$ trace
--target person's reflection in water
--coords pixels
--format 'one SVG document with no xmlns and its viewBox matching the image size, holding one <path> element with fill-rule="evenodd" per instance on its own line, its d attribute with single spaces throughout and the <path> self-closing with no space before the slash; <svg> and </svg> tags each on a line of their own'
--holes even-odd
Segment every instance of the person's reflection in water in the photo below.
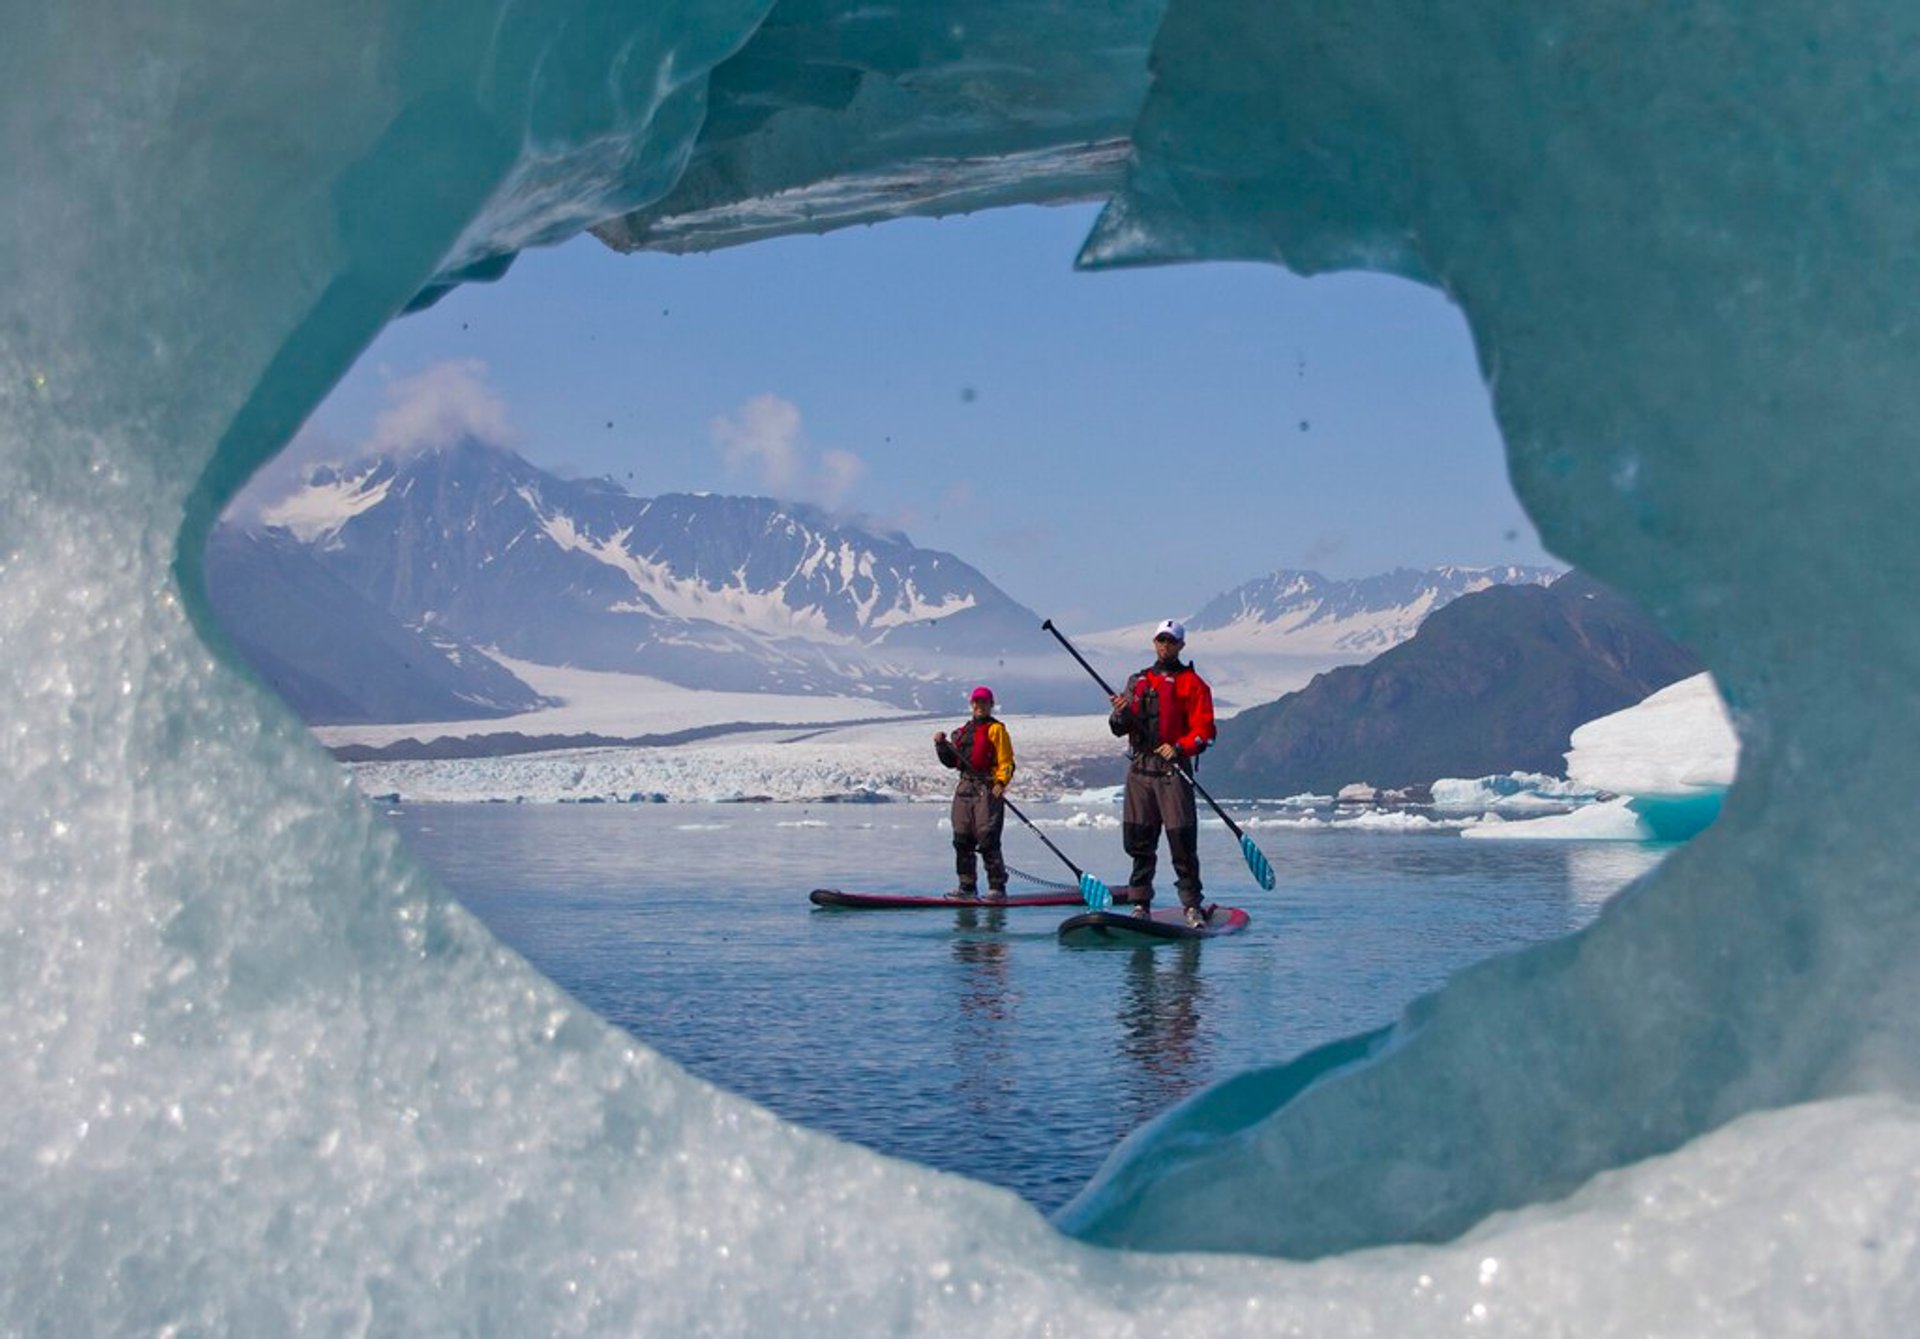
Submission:
<svg viewBox="0 0 1920 1339">
<path fill-rule="evenodd" d="M 1201 1086 L 1207 1072 L 1212 1046 L 1200 1026 L 1205 985 L 1197 970 L 1202 945 L 1188 939 L 1160 947 L 1141 947 L 1131 950 L 1120 1014 L 1122 1050 L 1129 1062 L 1124 1077 L 1123 1132 L 1131 1132 Z"/>
<path fill-rule="evenodd" d="M 959 1025 L 955 1030 L 959 1105 L 967 1115 L 990 1122 L 1000 1116 L 1012 1072 L 1012 1018 L 1016 1001 L 1009 988 L 1008 945 L 1003 935 L 1007 913 L 1002 907 L 969 908 L 957 911 L 953 956 L 959 968 Z"/>
</svg>

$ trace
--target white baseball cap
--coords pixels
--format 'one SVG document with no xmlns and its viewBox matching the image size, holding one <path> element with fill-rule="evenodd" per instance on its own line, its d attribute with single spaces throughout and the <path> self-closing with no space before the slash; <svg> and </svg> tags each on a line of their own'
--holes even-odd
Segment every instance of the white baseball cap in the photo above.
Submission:
<svg viewBox="0 0 1920 1339">
<path fill-rule="evenodd" d="M 1166 619 L 1159 624 L 1155 631 L 1154 636 L 1156 640 L 1163 636 L 1170 637 L 1178 643 L 1184 644 L 1186 637 L 1184 626 L 1175 619 Z"/>
</svg>

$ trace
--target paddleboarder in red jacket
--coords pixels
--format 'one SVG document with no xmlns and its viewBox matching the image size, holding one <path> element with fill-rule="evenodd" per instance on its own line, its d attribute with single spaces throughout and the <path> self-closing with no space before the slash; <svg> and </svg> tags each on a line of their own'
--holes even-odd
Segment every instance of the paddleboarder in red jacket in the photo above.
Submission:
<svg viewBox="0 0 1920 1339">
<path fill-rule="evenodd" d="M 1197 818 L 1193 787 L 1184 769 L 1214 741 L 1216 732 L 1211 688 L 1181 656 L 1186 638 L 1184 626 L 1171 618 L 1158 625 L 1153 638 L 1155 664 L 1130 676 L 1124 691 L 1111 697 L 1110 729 L 1114 735 L 1128 737 L 1132 759 L 1125 783 L 1122 830 L 1124 849 L 1133 861 L 1131 878 L 1137 915 L 1149 915 L 1160 833 L 1164 827 L 1176 879 L 1176 889 L 1188 925 L 1201 929 L 1206 923 L 1197 850 Z"/>
<path fill-rule="evenodd" d="M 952 839 L 955 852 L 958 884 L 951 896 L 968 899 L 977 896 L 976 852 L 986 868 L 989 900 L 1005 900 L 1008 875 L 1002 855 L 1002 838 L 1005 816 L 1004 792 L 1016 769 L 1011 742 L 1006 726 L 992 715 L 996 701 L 990 688 L 979 686 L 970 695 L 970 719 L 949 738 L 944 730 L 933 735 L 939 762 L 960 772 L 951 810 Z"/>
</svg>

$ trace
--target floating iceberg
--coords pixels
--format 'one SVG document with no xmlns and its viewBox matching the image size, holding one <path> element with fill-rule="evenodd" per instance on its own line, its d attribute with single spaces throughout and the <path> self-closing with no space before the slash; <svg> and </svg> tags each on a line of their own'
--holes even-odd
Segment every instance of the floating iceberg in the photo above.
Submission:
<svg viewBox="0 0 1920 1339">
<path fill-rule="evenodd" d="M 1567 757 L 1568 782 L 1534 792 L 1548 798 L 1556 793 L 1592 799 L 1596 793 L 1613 796 L 1600 804 L 1529 821 L 1486 824 L 1467 831 L 1469 837 L 1509 839 L 1526 838 L 1684 841 L 1712 824 L 1734 779 L 1739 753 L 1738 739 L 1710 674 L 1703 673 L 1672 684 L 1633 706 L 1584 724 L 1574 731 Z M 1434 789 L 1437 803 L 1445 785 L 1448 795 L 1460 798 L 1471 783 L 1438 783 Z"/>
<path fill-rule="evenodd" d="M 1635 706 L 1584 725 L 1574 732 L 1567 760 L 1569 779 L 1630 798 L 1627 805 L 1657 840 L 1686 840 L 1715 820 L 1738 767 L 1739 742 L 1711 675 L 1703 673 L 1664 688 Z"/>
<path fill-rule="evenodd" d="M 1920 1149 L 1920 830 L 1883 816 L 1914 784 L 1918 615 L 1911 608 L 1920 380 L 1918 9 L 1909 3 L 1513 6 L 1203 0 L 1097 6 L 649 3 L 124 6 L 10 4 L 0 51 L 0 695 L 0 952 L 5 1222 L 0 1227 L 0 1328 L 26 1333 L 1442 1332 L 1904 1333 L 1920 1301 L 1912 1200 Z M 1736 712 L 1743 756 L 1721 818 L 1574 938 L 1479 966 L 1377 1032 L 1227 1082 L 1136 1133 L 1055 1226 L 1001 1193 L 809 1135 L 699 1082 L 584 1011 L 494 942 L 431 881 L 289 714 L 239 669 L 204 614 L 199 559 L 213 517 L 395 313 L 459 280 L 499 274 L 516 249 L 625 219 L 619 240 L 706 244 L 922 210 L 1103 194 L 1125 175 L 1083 258 L 1104 265 L 1243 257 L 1314 271 L 1364 266 L 1442 286 L 1471 324 L 1521 498 L 1555 553 L 1629 594 L 1707 661 Z"/>
<path fill-rule="evenodd" d="M 1441 778 L 1430 786 L 1432 804 L 1437 810 L 1469 812 L 1512 811 L 1549 808 L 1562 809 L 1570 805 L 1587 803 L 1599 798 L 1595 791 L 1576 782 L 1538 773 L 1524 772 L 1470 779 Z"/>
<path fill-rule="evenodd" d="M 1540 817 L 1514 820 L 1497 813 L 1487 815 L 1483 822 L 1463 829 L 1461 835 L 1468 838 L 1507 840 L 1658 841 L 1656 833 L 1632 808 L 1629 800 L 1615 797 L 1564 812 Z"/>
</svg>

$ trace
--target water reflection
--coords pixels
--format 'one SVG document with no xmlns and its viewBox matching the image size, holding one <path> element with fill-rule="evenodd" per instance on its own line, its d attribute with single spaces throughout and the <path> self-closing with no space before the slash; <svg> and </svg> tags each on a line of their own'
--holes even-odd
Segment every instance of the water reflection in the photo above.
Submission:
<svg viewBox="0 0 1920 1339">
<path fill-rule="evenodd" d="M 1275 834 L 1267 852 L 1287 873 L 1281 893 L 1249 896 L 1255 923 L 1232 939 L 1144 948 L 1062 949 L 1054 931 L 1071 909 L 958 906 L 921 912 L 816 911 L 804 895 L 815 884 L 886 891 L 944 886 L 951 849 L 925 840 L 926 821 L 908 807 L 892 825 L 836 812 L 829 827 L 796 806 L 438 806 L 397 814 L 394 821 L 473 913 L 580 1001 L 699 1074 L 812 1127 L 1014 1189 L 1043 1211 L 1065 1203 L 1125 1136 L 1208 1084 L 1386 1024 L 1411 1000 L 1473 962 L 1580 928 L 1616 890 L 1666 853 L 1628 843 L 1480 842 L 1345 833 Z M 1110 833 L 1065 826 L 1054 829 L 1069 856 L 1092 869 L 1112 854 Z"/>
<path fill-rule="evenodd" d="M 1598 908 L 1628 885 L 1658 865 L 1673 848 L 1666 845 L 1615 842 L 1570 844 L 1567 848 L 1567 887 L 1570 902 L 1583 911 L 1579 924 L 1584 924 Z"/>
<path fill-rule="evenodd" d="M 1179 941 L 1169 945 L 1130 949 L 1119 1013 L 1121 1050 L 1128 1062 L 1123 1072 L 1122 1127 L 1133 1129 L 1201 1086 L 1208 1079 L 1212 1046 L 1201 1025 L 1206 983 L 1198 971 L 1202 946 L 1196 941 Z"/>
<path fill-rule="evenodd" d="M 957 1100 L 963 1114 L 978 1121 L 991 1121 L 1003 1115 L 1006 1100 L 1012 1089 L 1014 1020 L 1020 996 L 1012 984 L 1009 944 L 1004 934 L 1007 910 L 995 907 L 957 909 L 951 956 L 957 969 L 957 1024 L 953 1032 Z"/>
</svg>

